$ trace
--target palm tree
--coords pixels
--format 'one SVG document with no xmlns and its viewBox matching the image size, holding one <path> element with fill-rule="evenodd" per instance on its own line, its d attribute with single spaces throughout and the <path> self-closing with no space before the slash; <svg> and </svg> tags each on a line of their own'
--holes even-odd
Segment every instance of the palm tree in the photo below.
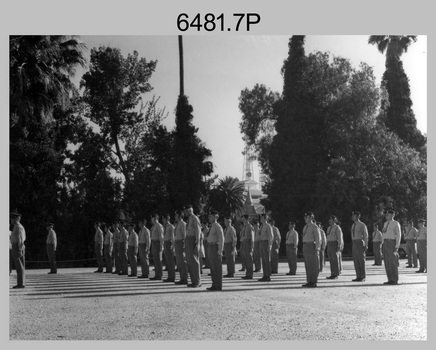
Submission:
<svg viewBox="0 0 436 350">
<path fill-rule="evenodd" d="M 209 208 L 213 208 L 219 211 L 221 216 L 234 216 L 242 213 L 244 206 L 244 184 L 237 179 L 232 177 L 227 176 L 224 178 L 218 180 L 217 186 L 213 189 L 211 191 L 209 199 Z"/>
<path fill-rule="evenodd" d="M 377 46 L 377 48 L 383 55 L 386 50 L 386 55 L 387 61 L 391 59 L 399 60 L 403 52 L 407 52 L 408 47 L 413 43 L 417 41 L 417 36 L 410 36 L 412 35 L 403 36 L 377 35 L 373 35 L 369 37 L 368 43 Z"/>
</svg>

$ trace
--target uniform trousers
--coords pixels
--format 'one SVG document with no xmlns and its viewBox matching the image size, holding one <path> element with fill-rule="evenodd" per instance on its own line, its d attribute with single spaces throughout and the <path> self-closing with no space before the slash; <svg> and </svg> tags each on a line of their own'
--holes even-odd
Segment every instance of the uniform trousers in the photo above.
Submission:
<svg viewBox="0 0 436 350">
<path fill-rule="evenodd" d="M 164 242 L 164 252 L 166 259 L 166 265 L 168 273 L 168 279 L 170 279 L 174 280 L 175 278 L 175 266 L 172 241 L 168 240 Z"/>
<path fill-rule="evenodd" d="M 123 274 L 127 274 L 128 272 L 128 261 L 127 250 L 128 248 L 126 243 L 124 242 L 120 242 L 119 245 L 120 265 L 120 272 Z"/>
<path fill-rule="evenodd" d="M 378 241 L 374 242 L 373 243 L 374 262 L 377 265 L 381 265 L 382 263 L 382 242 L 379 241 L 377 242 Z"/>
<path fill-rule="evenodd" d="M 263 273 L 263 277 L 268 278 L 270 278 L 271 274 L 271 246 L 268 240 L 261 240 L 261 256 Z"/>
<path fill-rule="evenodd" d="M 25 286 L 25 249 L 24 245 L 20 250 L 18 247 L 18 243 L 12 243 L 12 256 L 14 261 L 15 269 L 17 273 L 17 285 L 20 286 Z"/>
<path fill-rule="evenodd" d="M 244 243 L 245 247 L 245 251 L 246 271 L 246 276 L 249 277 L 253 277 L 253 252 L 252 243 L 248 241 L 245 241 Z"/>
<path fill-rule="evenodd" d="M 219 288 L 217 289 L 222 289 L 222 256 L 219 251 L 218 253 L 218 244 L 214 243 L 208 243 L 208 247 L 210 263 L 211 276 L 212 280 L 212 287 Z"/>
<path fill-rule="evenodd" d="M 420 263 L 419 270 L 422 271 L 426 271 L 427 273 L 427 240 L 417 240 L 418 253 L 419 259 L 419 265 Z"/>
<path fill-rule="evenodd" d="M 180 274 L 180 280 L 185 281 L 187 281 L 188 277 L 187 269 L 187 265 L 185 253 L 185 243 L 184 239 L 180 239 L 182 240 L 175 240 L 175 244 L 176 260 L 178 270 Z"/>
<path fill-rule="evenodd" d="M 106 272 L 112 272 L 113 265 L 112 264 L 112 253 L 110 249 L 110 245 L 106 245 L 106 243 L 103 247 L 105 263 L 106 268 Z"/>
<path fill-rule="evenodd" d="M 103 257 L 103 246 L 99 244 L 95 244 L 95 253 L 97 261 L 98 269 L 98 271 L 103 271 L 104 264 Z"/>
<path fill-rule="evenodd" d="M 319 255 L 314 242 L 303 242 L 303 251 L 305 266 L 307 283 L 316 284 L 319 272 Z"/>
<path fill-rule="evenodd" d="M 289 269 L 289 273 L 292 275 L 294 275 L 296 274 L 297 266 L 297 247 L 295 247 L 295 244 L 291 243 L 293 244 L 286 244 L 286 252 Z"/>
<path fill-rule="evenodd" d="M 158 240 L 151 240 L 151 252 L 153 256 L 153 258 L 155 269 L 155 277 L 157 277 L 161 278 L 162 276 L 162 272 L 163 268 L 162 267 L 162 252 L 160 249 L 160 241 Z"/>
<path fill-rule="evenodd" d="M 365 279 L 366 277 L 365 257 L 366 257 L 365 249 L 363 240 L 361 240 L 355 239 L 357 240 L 353 240 L 352 252 L 354 265 L 356 273 L 356 278 L 359 279 Z"/>
<path fill-rule="evenodd" d="M 130 246 L 129 244 L 128 249 L 128 255 L 131 271 L 131 275 L 137 276 L 137 262 L 138 246 Z"/>
<path fill-rule="evenodd" d="M 195 243 L 196 237 L 194 236 L 186 236 L 185 245 L 186 256 L 188 271 L 191 279 L 191 283 L 195 285 L 201 284 L 200 266 L 199 257 L 199 253 L 197 248 L 197 244 Z"/>
<path fill-rule="evenodd" d="M 240 244 L 240 250 L 239 248 L 240 253 L 242 269 L 245 269 L 246 267 L 246 259 L 245 255 L 246 251 L 245 246 L 245 241 L 241 241 Z"/>
<path fill-rule="evenodd" d="M 255 269 L 256 270 L 260 271 L 261 267 L 261 245 L 260 240 L 254 242 L 254 250 L 253 254 Z"/>
<path fill-rule="evenodd" d="M 149 274 L 149 252 L 147 248 L 147 244 L 145 243 L 139 243 L 138 250 L 140 260 L 141 270 L 142 276 L 148 276 Z"/>
<path fill-rule="evenodd" d="M 114 242 L 113 245 L 113 250 L 112 255 L 116 273 L 120 272 L 120 268 L 119 253 L 119 244 L 118 242 Z"/>
<path fill-rule="evenodd" d="M 383 242 L 383 255 L 386 273 L 387 274 L 388 282 L 398 282 L 399 276 L 398 278 L 398 273 L 399 257 L 398 253 L 395 253 L 395 247 L 396 241 L 393 239 L 385 239 Z"/>
<path fill-rule="evenodd" d="M 320 251 L 319 252 L 319 272 L 322 272 L 325 264 L 325 251 L 326 247 L 321 247 Z"/>
<path fill-rule="evenodd" d="M 339 270 L 339 257 L 338 246 L 338 242 L 336 241 L 328 241 L 327 244 L 327 249 L 328 257 L 330 265 L 331 275 L 335 277 L 339 276 L 340 271 Z"/>
<path fill-rule="evenodd" d="M 207 240 L 203 240 L 204 250 L 205 255 L 204 260 L 205 269 L 206 268 L 210 268 L 209 255 L 207 244 Z"/>
<path fill-rule="evenodd" d="M 408 259 L 408 265 L 411 266 L 416 267 L 418 266 L 416 246 L 416 240 L 414 239 L 407 239 L 406 242 L 406 251 Z"/>
<path fill-rule="evenodd" d="M 228 243 L 224 243 L 224 249 L 226 261 L 227 269 L 227 274 L 230 275 L 234 275 L 235 271 L 235 251 L 233 247 L 233 242 L 226 242 Z"/>
<path fill-rule="evenodd" d="M 339 274 L 341 274 L 342 270 L 342 250 L 338 252 L 339 260 Z"/>
<path fill-rule="evenodd" d="M 278 263 L 279 251 L 279 247 L 278 242 L 274 240 L 272 244 L 271 253 L 271 273 L 278 273 Z"/>
<path fill-rule="evenodd" d="M 56 251 L 54 247 L 54 244 L 51 243 L 46 245 L 46 249 L 50 265 L 50 272 L 53 273 L 57 273 L 57 268 L 56 261 L 55 257 Z"/>
</svg>

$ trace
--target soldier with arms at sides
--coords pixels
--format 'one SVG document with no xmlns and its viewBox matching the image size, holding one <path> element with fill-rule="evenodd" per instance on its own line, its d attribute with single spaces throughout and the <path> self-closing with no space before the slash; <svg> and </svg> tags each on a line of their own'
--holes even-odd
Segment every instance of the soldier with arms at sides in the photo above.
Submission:
<svg viewBox="0 0 436 350">
<path fill-rule="evenodd" d="M 141 276 L 138 276 L 138 278 L 149 278 L 149 255 L 151 240 L 150 236 L 150 232 L 146 226 L 147 221 L 144 219 L 139 222 L 140 231 L 139 232 L 138 247 L 138 251 L 140 260 L 141 270 Z"/>
<path fill-rule="evenodd" d="M 103 225 L 104 237 L 104 241 L 103 248 L 105 263 L 106 269 L 105 273 L 112 273 L 113 266 L 112 262 L 113 240 L 113 234 L 110 230 L 109 226 L 105 224 Z"/>
<path fill-rule="evenodd" d="M 319 252 L 321 245 L 321 235 L 320 231 L 318 227 L 314 221 L 314 214 L 311 212 L 306 212 L 304 215 L 304 219 L 306 223 L 303 229 L 303 251 L 305 264 L 307 283 L 301 286 L 311 288 L 317 287 L 317 282 L 319 271 Z"/>
<path fill-rule="evenodd" d="M 263 273 L 263 277 L 257 281 L 265 282 L 269 282 L 271 277 L 271 252 L 272 244 L 274 236 L 273 232 L 272 227 L 268 222 L 268 218 L 267 214 L 261 214 L 261 220 L 262 224 L 260 229 L 261 241 L 261 256 Z"/>
<path fill-rule="evenodd" d="M 184 213 L 180 210 L 175 211 L 175 223 L 176 221 L 175 230 L 175 243 L 176 261 L 179 273 L 180 273 L 180 280 L 174 283 L 182 286 L 182 284 L 187 285 L 188 283 L 188 271 L 185 253 L 186 224 L 183 219 Z"/>
<path fill-rule="evenodd" d="M 260 229 L 259 222 L 257 219 L 254 223 L 255 236 L 254 241 L 254 248 L 253 255 L 254 265 L 255 269 L 254 272 L 258 272 L 261 271 L 261 252 L 260 241 L 261 243 L 260 234 Z"/>
<path fill-rule="evenodd" d="M 103 232 L 100 227 L 102 223 L 98 222 L 95 222 L 94 225 L 95 232 L 94 239 L 94 243 L 96 259 L 97 259 L 98 269 L 93 272 L 98 273 L 102 273 L 103 271 L 104 264 L 103 257 Z"/>
<path fill-rule="evenodd" d="M 244 238 L 245 251 L 246 271 L 246 275 L 240 278 L 245 279 L 253 279 L 253 259 L 254 237 L 254 228 L 251 224 L 249 220 L 249 216 L 245 214 L 243 218 L 244 224 L 243 228 L 244 232 Z"/>
<path fill-rule="evenodd" d="M 319 272 L 322 272 L 325 264 L 325 251 L 327 243 L 327 240 L 325 230 L 324 232 L 322 224 L 321 222 L 317 222 L 317 225 L 320 231 L 321 235 L 321 246 L 319 254 Z"/>
<path fill-rule="evenodd" d="M 339 263 L 341 247 L 343 246 L 343 234 L 341 228 L 337 224 L 337 217 L 332 214 L 329 218 L 329 226 L 327 229 L 326 238 L 327 236 L 327 251 L 330 264 L 331 275 L 325 279 L 337 279 L 340 273 Z"/>
<path fill-rule="evenodd" d="M 407 224 L 405 232 L 404 237 L 406 241 L 407 256 L 408 260 L 407 268 L 417 268 L 418 264 L 417 257 L 416 245 L 417 241 L 418 231 L 413 225 L 413 221 L 411 219 Z"/>
<path fill-rule="evenodd" d="M 167 214 L 163 216 L 164 238 L 164 252 L 166 260 L 166 264 L 168 273 L 168 278 L 162 282 L 175 282 L 175 274 L 174 251 L 174 227 L 170 221 L 170 216 L 171 215 Z"/>
<path fill-rule="evenodd" d="M 382 264 L 382 234 L 379 229 L 377 224 L 376 222 L 373 226 L 373 234 L 372 236 L 373 240 L 373 244 L 374 262 L 373 266 L 381 266 Z"/>
<path fill-rule="evenodd" d="M 234 277 L 235 269 L 235 259 L 236 251 L 237 237 L 235 228 L 232 225 L 232 219 L 227 217 L 224 221 L 226 227 L 224 234 L 224 249 L 227 267 L 227 274 L 222 277 L 230 278 Z"/>
<path fill-rule="evenodd" d="M 218 291 L 222 290 L 222 253 L 224 245 L 224 234 L 221 225 L 217 222 L 219 215 L 218 211 L 212 210 L 209 215 L 209 220 L 211 225 L 208 236 L 208 246 L 210 262 L 211 273 L 212 279 L 212 286 L 206 289 L 212 291 Z"/>
<path fill-rule="evenodd" d="M 289 275 L 294 275 L 296 274 L 297 266 L 297 259 L 298 245 L 299 239 L 297 231 L 295 229 L 295 222 L 291 221 L 289 224 L 289 231 L 287 232 L 286 239 L 286 251 L 289 269 L 288 273 L 285 274 Z"/>
<path fill-rule="evenodd" d="M 356 278 L 351 281 L 357 282 L 361 282 L 365 281 L 366 277 L 366 270 L 365 263 L 366 253 L 368 246 L 368 233 L 366 225 L 360 220 L 361 213 L 357 211 L 353 211 L 352 216 L 353 224 L 351 230 L 352 245 L 352 250 L 354 265 L 356 273 Z"/>
<path fill-rule="evenodd" d="M 162 256 L 164 244 L 164 231 L 163 227 L 159 222 L 159 214 L 152 214 L 151 220 L 153 225 L 151 231 L 151 251 L 153 258 L 155 269 L 155 276 L 149 279 L 152 280 L 161 280 L 163 271 L 162 262 Z"/>
<path fill-rule="evenodd" d="M 134 229 L 134 225 L 131 221 L 128 226 L 129 237 L 128 238 L 128 256 L 130 264 L 131 272 L 128 276 L 129 277 L 137 277 L 137 265 L 138 243 L 138 235 L 135 231 Z"/>
<path fill-rule="evenodd" d="M 50 270 L 49 274 L 57 274 L 56 255 L 57 241 L 57 237 L 55 232 L 53 228 L 55 224 L 51 223 L 47 224 L 48 235 L 46 241 L 46 247 L 47 253 L 49 260 L 50 266 Z"/>
<path fill-rule="evenodd" d="M 418 230 L 417 242 L 419 261 L 420 266 L 418 271 L 415 272 L 417 273 L 422 273 L 427 272 L 427 227 L 425 227 L 426 220 L 424 219 L 419 219 L 418 222 L 419 229 Z"/>
<path fill-rule="evenodd" d="M 185 217 L 187 218 L 186 229 L 186 233 L 185 248 L 188 270 L 191 279 L 191 283 L 187 285 L 189 287 L 196 288 L 201 286 L 201 282 L 200 265 L 199 256 L 201 240 L 201 226 L 199 218 L 193 213 L 193 209 L 192 205 L 186 205 L 184 211 Z"/>
<path fill-rule="evenodd" d="M 13 287 L 14 289 L 25 288 L 25 247 L 24 243 L 26 239 L 26 235 L 25 230 L 21 223 L 21 219 L 22 215 L 16 211 L 10 212 L 10 219 L 13 226 L 12 233 L 11 232 L 12 255 L 14 262 L 15 267 L 17 274 L 17 284 Z"/>
<path fill-rule="evenodd" d="M 395 285 L 398 284 L 398 272 L 399 258 L 398 251 L 401 240 L 401 227 L 398 221 L 394 220 L 395 211 L 389 209 L 386 213 L 386 222 L 385 222 L 382 230 L 383 244 L 383 255 L 385 268 L 388 280 L 388 281 L 383 284 Z"/>
<path fill-rule="evenodd" d="M 279 230 L 275 225 L 275 219 L 271 220 L 271 225 L 273 230 L 273 234 L 274 236 L 271 251 L 271 273 L 273 274 L 277 274 L 278 272 L 278 266 L 279 252 L 281 241 L 281 235 Z"/>
<path fill-rule="evenodd" d="M 119 228 L 119 246 L 120 266 L 120 270 L 119 275 L 128 275 L 128 242 L 129 234 L 126 228 L 127 227 L 127 223 L 123 222 L 121 222 Z"/>
</svg>

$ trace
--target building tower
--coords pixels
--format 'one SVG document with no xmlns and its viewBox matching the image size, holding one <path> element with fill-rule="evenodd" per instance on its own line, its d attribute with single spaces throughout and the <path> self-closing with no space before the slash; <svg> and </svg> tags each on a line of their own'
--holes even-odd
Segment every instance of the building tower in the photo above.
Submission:
<svg viewBox="0 0 436 350">
<path fill-rule="evenodd" d="M 244 150 L 242 153 L 244 157 L 243 162 L 243 169 L 242 180 L 245 181 L 254 181 L 254 171 L 253 162 L 256 158 L 254 154 L 253 147 L 248 145 L 246 145 Z"/>
</svg>

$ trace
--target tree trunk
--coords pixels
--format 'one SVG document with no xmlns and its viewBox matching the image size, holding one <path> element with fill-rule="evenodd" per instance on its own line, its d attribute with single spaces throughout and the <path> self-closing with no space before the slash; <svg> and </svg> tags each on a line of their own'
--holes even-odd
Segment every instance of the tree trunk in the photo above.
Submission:
<svg viewBox="0 0 436 350">
<path fill-rule="evenodd" d="M 178 36 L 179 48 L 179 57 L 180 75 L 180 96 L 183 96 L 184 94 L 184 75 L 183 56 L 183 46 L 182 35 L 180 35 Z"/>
<path fill-rule="evenodd" d="M 118 140 L 119 139 L 115 136 L 112 138 L 116 148 L 116 153 L 119 159 L 121 170 L 121 171 L 125 177 L 125 179 L 126 185 L 130 184 L 130 180 L 129 176 L 124 160 L 122 156 L 121 151 Z"/>
</svg>

